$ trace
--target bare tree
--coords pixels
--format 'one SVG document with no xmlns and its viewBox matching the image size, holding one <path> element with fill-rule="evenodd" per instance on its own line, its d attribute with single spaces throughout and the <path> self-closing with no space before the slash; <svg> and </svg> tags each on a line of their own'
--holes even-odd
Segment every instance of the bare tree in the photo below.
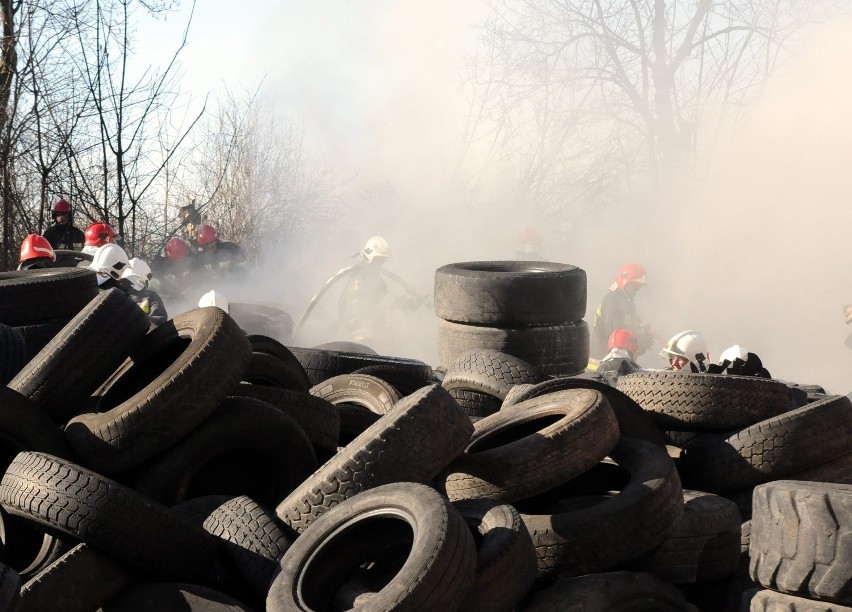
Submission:
<svg viewBox="0 0 852 612">
<path fill-rule="evenodd" d="M 471 65 L 471 83 L 474 94 L 465 142 L 467 149 L 482 140 L 489 144 L 492 156 L 515 169 L 520 200 L 545 213 L 565 206 L 618 198 L 681 173 L 722 122 L 735 119 L 741 108 L 756 96 L 765 76 L 771 72 L 792 36 L 806 23 L 833 12 L 835 4 L 818 0 L 733 0 L 729 2 L 642 0 L 497 0 L 490 20 L 481 27 L 483 50 Z"/>
</svg>

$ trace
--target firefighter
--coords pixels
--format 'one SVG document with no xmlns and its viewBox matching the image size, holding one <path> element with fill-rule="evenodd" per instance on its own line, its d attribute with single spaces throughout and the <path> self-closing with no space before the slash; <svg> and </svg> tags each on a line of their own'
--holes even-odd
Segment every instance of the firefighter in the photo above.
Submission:
<svg viewBox="0 0 852 612">
<path fill-rule="evenodd" d="M 213 225 L 203 224 L 198 228 L 197 235 L 199 254 L 199 266 L 209 272 L 220 272 L 229 273 L 246 261 L 245 255 L 241 247 L 231 242 L 220 240 L 218 231 Z"/>
<path fill-rule="evenodd" d="M 595 369 L 598 373 L 613 372 L 620 374 L 644 371 L 636 362 L 635 358 L 641 347 L 636 336 L 631 330 L 619 328 L 613 331 L 608 340 L 609 352 L 599 363 Z"/>
<path fill-rule="evenodd" d="M 37 234 L 29 234 L 24 240 L 21 245 L 20 252 L 20 262 L 17 270 L 45 268 L 51 267 L 56 260 L 56 255 L 51 245 L 46 238 Z"/>
<path fill-rule="evenodd" d="M 63 199 L 59 199 L 53 206 L 51 212 L 53 223 L 42 235 L 49 241 L 53 249 L 82 250 L 85 240 L 84 232 L 72 224 L 72 208 L 69 202 Z"/>
<path fill-rule="evenodd" d="M 633 300 L 636 293 L 647 284 L 645 269 L 638 262 L 624 265 L 616 277 L 614 282 L 594 313 L 590 342 L 590 354 L 594 357 L 601 358 L 608 352 L 607 344 L 610 336 L 616 329 L 628 329 L 635 335 L 638 345 L 636 356 L 642 355 L 652 344 L 653 336 L 639 317 Z"/>
<path fill-rule="evenodd" d="M 183 294 L 192 276 L 195 265 L 196 254 L 194 255 L 188 242 L 180 237 L 174 236 L 168 240 L 161 254 L 152 261 L 153 280 L 150 284 L 151 288 L 161 293 L 175 296 Z"/>
<path fill-rule="evenodd" d="M 82 249 L 83 253 L 94 255 L 98 248 L 103 245 L 115 242 L 117 234 L 113 228 L 108 224 L 104 222 L 97 222 L 89 225 L 84 233 L 84 245 Z"/>
<path fill-rule="evenodd" d="M 121 276 L 121 282 L 127 292 L 130 296 L 148 316 L 150 322 L 153 327 L 161 325 L 169 319 L 164 302 L 157 292 L 149 288 L 149 284 L 152 278 L 152 270 L 144 260 L 135 257 L 130 259 L 127 266 Z"/>
<path fill-rule="evenodd" d="M 129 264 L 129 259 L 125 251 L 119 245 L 110 243 L 99 247 L 93 256 L 92 262 L 89 264 L 88 269 L 95 271 L 97 275 L 98 288 L 104 291 L 116 287 L 126 291 L 126 287 L 120 283 L 122 276 Z"/>
<path fill-rule="evenodd" d="M 660 352 L 660 356 L 668 360 L 669 364 L 668 370 L 690 373 L 706 372 L 710 361 L 710 357 L 706 341 L 702 334 L 694 330 L 687 330 L 674 335 Z"/>
</svg>

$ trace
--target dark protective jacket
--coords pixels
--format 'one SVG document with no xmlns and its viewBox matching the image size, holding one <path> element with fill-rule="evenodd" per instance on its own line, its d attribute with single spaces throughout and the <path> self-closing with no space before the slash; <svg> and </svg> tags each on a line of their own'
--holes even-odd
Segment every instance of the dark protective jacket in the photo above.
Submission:
<svg viewBox="0 0 852 612">
<path fill-rule="evenodd" d="M 81 230 L 70 223 L 61 225 L 54 223 L 43 232 L 43 237 L 47 239 L 51 246 L 55 249 L 81 250 L 85 242 L 85 235 Z"/>
<path fill-rule="evenodd" d="M 128 292 L 130 296 L 142 309 L 148 315 L 151 325 L 158 326 L 168 321 L 168 315 L 163 301 L 159 294 L 155 291 L 150 289 L 144 289 L 137 291 L 131 288 Z"/>
<path fill-rule="evenodd" d="M 229 272 L 234 270 L 234 268 L 246 261 L 246 257 L 241 247 L 234 243 L 219 240 L 214 251 L 210 249 L 200 252 L 198 262 L 202 267 L 214 272 L 218 271 L 223 272 Z"/>
<path fill-rule="evenodd" d="M 653 343 L 653 337 L 645 331 L 643 323 L 638 315 L 632 298 L 622 288 L 615 288 L 606 294 L 595 312 L 592 327 L 590 342 L 590 356 L 597 358 L 603 358 L 608 352 L 608 340 L 613 331 L 620 328 L 632 331 L 637 337 L 640 347 L 637 355 L 643 354 Z"/>
</svg>

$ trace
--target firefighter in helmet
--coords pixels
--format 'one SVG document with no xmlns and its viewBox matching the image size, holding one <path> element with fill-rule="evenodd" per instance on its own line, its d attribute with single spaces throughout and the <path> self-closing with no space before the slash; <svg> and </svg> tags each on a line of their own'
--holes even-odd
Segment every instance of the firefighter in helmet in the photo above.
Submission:
<svg viewBox="0 0 852 612">
<path fill-rule="evenodd" d="M 72 218 L 72 208 L 69 202 L 64 199 L 60 199 L 53 206 L 51 212 L 53 223 L 49 228 L 44 231 L 42 235 L 49 241 L 53 249 L 64 249 L 81 251 L 84 245 L 85 239 L 83 231 L 73 225 Z"/>
<path fill-rule="evenodd" d="M 123 287 L 130 296 L 148 316 L 151 326 L 155 327 L 163 324 L 169 319 L 163 300 L 155 290 L 149 288 L 149 284 L 152 278 L 152 270 L 144 260 L 135 257 L 130 259 L 121 276 L 121 283 Z"/>
<path fill-rule="evenodd" d="M 97 222 L 89 225 L 84 233 L 84 245 L 81 252 L 93 255 L 100 246 L 115 242 L 117 234 L 113 228 L 108 224 L 104 222 Z"/>
<path fill-rule="evenodd" d="M 624 265 L 617 275 L 614 282 L 596 310 L 593 320 L 590 343 L 590 354 L 594 357 L 603 357 L 608 351 L 607 345 L 610 335 L 617 329 L 628 329 L 636 336 L 638 347 L 635 357 L 642 354 L 652 345 L 653 337 L 639 317 L 633 300 L 636 293 L 647 284 L 645 269 L 638 262 Z"/>
<path fill-rule="evenodd" d="M 710 357 L 706 341 L 702 334 L 694 330 L 687 330 L 674 335 L 660 352 L 660 356 L 668 360 L 669 364 L 668 370 L 690 373 L 705 372 L 710 361 Z"/>
<path fill-rule="evenodd" d="M 54 251 L 47 239 L 40 235 L 36 234 L 29 234 L 24 240 L 21 245 L 20 252 L 20 262 L 17 270 L 45 268 L 51 267 L 56 260 L 56 256 Z"/>
<path fill-rule="evenodd" d="M 230 272 L 247 260 L 241 247 L 234 243 L 221 240 L 217 229 L 211 224 L 202 224 L 197 230 L 197 239 L 199 251 L 199 265 L 209 272 Z"/>
</svg>

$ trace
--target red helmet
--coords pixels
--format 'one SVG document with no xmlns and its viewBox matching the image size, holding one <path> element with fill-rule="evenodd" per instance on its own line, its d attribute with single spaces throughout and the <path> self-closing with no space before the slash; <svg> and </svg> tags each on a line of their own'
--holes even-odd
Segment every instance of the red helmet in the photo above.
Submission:
<svg viewBox="0 0 852 612">
<path fill-rule="evenodd" d="M 21 245 L 20 254 L 20 262 L 40 258 L 49 258 L 55 262 L 56 258 L 55 252 L 47 239 L 40 235 L 36 234 L 29 234 L 24 240 Z"/>
<path fill-rule="evenodd" d="M 641 284 L 647 284 L 645 269 L 638 263 L 632 263 L 624 265 L 614 281 L 620 289 L 632 283 Z"/>
<path fill-rule="evenodd" d="M 167 243 L 164 249 L 165 255 L 170 259 L 177 261 L 179 261 L 185 258 L 189 252 L 189 246 L 186 241 L 178 237 L 172 237 Z"/>
<path fill-rule="evenodd" d="M 110 225 L 103 222 L 91 224 L 85 231 L 85 246 L 102 246 L 106 244 L 111 243 L 115 240 L 116 233 Z"/>
<path fill-rule="evenodd" d="M 635 355 L 639 352 L 640 348 L 636 335 L 628 329 L 619 328 L 614 330 L 609 337 L 608 342 L 608 347 L 610 350 L 614 348 L 622 348 Z"/>
<path fill-rule="evenodd" d="M 63 199 L 60 199 L 53 205 L 52 210 L 52 215 L 61 214 L 71 214 L 71 207 L 70 203 Z"/>
<path fill-rule="evenodd" d="M 203 224 L 198 228 L 197 239 L 200 246 L 208 245 L 214 242 L 218 239 L 218 233 L 215 227 L 211 225 Z"/>
</svg>

